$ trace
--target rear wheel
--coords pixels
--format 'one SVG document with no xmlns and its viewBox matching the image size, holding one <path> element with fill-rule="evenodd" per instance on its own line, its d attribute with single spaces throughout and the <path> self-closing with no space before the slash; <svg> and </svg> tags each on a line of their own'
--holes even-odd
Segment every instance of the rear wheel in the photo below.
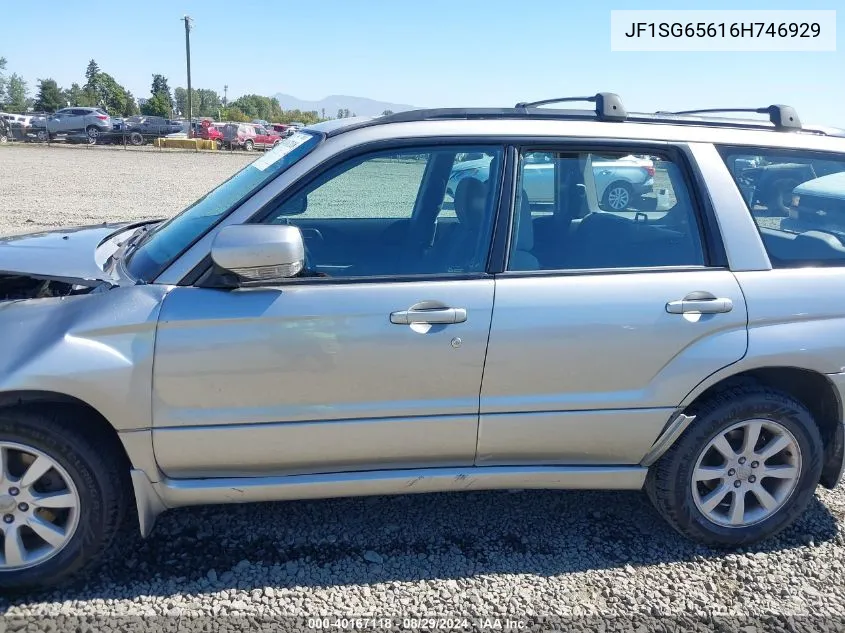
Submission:
<svg viewBox="0 0 845 633">
<path fill-rule="evenodd" d="M 253 151 L 254 147 L 254 142 L 251 140 L 246 140 L 244 144 L 244 149 L 247 151 Z"/>
<path fill-rule="evenodd" d="M 819 480 L 822 464 L 822 442 L 818 428 L 806 407 L 788 394 L 758 385 L 742 385 L 723 391 L 694 407 L 690 412 L 697 417 L 680 438 L 649 471 L 645 488 L 660 514 L 678 531 L 688 537 L 710 546 L 735 547 L 763 540 L 785 529 L 805 510 Z"/>
<path fill-rule="evenodd" d="M 79 431 L 87 423 L 74 408 L 58 407 L 54 409 L 30 408 L 0 410 L 0 589 L 23 589 L 53 585 L 97 560 L 110 544 L 125 516 L 129 498 L 125 481 L 127 470 L 115 452 L 94 437 Z"/>
<path fill-rule="evenodd" d="M 100 134 L 99 129 L 95 126 L 91 125 L 86 128 L 86 133 L 89 139 L 89 143 L 91 138 L 95 143 Z"/>
<path fill-rule="evenodd" d="M 130 144 L 134 146 L 140 146 L 144 145 L 144 138 L 142 134 L 138 132 L 132 132 L 129 138 Z"/>
<path fill-rule="evenodd" d="M 624 210 L 630 207 L 633 199 L 633 191 L 630 185 L 623 181 L 617 181 L 610 184 L 605 191 L 602 201 L 602 205 L 606 210 L 619 211 Z"/>
</svg>

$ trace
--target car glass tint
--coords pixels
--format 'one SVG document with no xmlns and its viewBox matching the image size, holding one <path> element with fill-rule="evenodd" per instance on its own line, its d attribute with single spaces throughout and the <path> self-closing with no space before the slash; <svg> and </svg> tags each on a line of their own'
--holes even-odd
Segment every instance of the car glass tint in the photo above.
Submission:
<svg viewBox="0 0 845 633">
<path fill-rule="evenodd" d="M 531 151 L 521 155 L 508 270 L 514 271 L 553 270 L 576 270 L 704 265 L 705 261 L 696 210 L 682 170 L 669 158 L 657 155 L 634 155 L 622 153 L 576 153 Z"/>
<path fill-rule="evenodd" d="M 773 267 L 780 268 L 811 266 L 845 266 L 845 154 L 826 155 L 810 152 L 785 152 L 775 149 L 742 149 L 724 147 L 720 152 L 757 226 Z"/>
<path fill-rule="evenodd" d="M 194 203 L 179 214 L 150 231 L 127 256 L 126 268 L 130 275 L 142 280 L 151 281 L 170 263 L 244 200 L 314 149 L 321 141 L 322 137 L 315 133 L 303 131 L 279 144 Z"/>
</svg>

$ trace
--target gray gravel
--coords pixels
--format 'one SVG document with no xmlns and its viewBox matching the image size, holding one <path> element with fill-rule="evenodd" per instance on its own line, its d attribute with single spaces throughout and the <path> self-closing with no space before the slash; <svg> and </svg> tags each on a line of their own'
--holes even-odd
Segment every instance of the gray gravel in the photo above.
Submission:
<svg viewBox="0 0 845 633">
<path fill-rule="evenodd" d="M 205 152 L 165 151 L 79 146 L 50 146 L 21 144 L 0 146 L 0 235 L 40 230 L 47 227 L 98 223 L 102 222 L 163 217 L 173 215 L 258 156 L 241 152 Z"/>
<path fill-rule="evenodd" d="M 670 531 L 641 494 L 605 492 L 499 492 L 333 500 L 183 509 L 163 514 L 151 538 L 143 542 L 129 526 L 103 567 L 55 591 L 0 600 L 0 615 L 71 617 L 56 628 L 89 629 L 80 616 L 150 616 L 143 622 L 209 630 L 212 623 L 256 623 L 267 618 L 316 615 L 390 617 L 402 628 L 403 617 L 439 616 L 524 620 L 533 616 L 566 617 L 550 627 L 630 630 L 635 615 L 644 630 L 653 628 L 655 617 L 676 617 L 687 627 L 716 618 L 724 630 L 754 631 L 772 627 L 770 616 L 807 616 L 799 622 L 816 630 L 845 615 L 845 489 L 821 490 L 808 511 L 791 529 L 764 545 L 729 554 L 694 545 Z M 253 157 L 207 154 L 161 154 L 114 150 L 5 148 L 0 153 L 0 233 L 22 228 L 170 214 Z M 48 629 L 43 620 L 21 620 L 40 630 Z M 130 622 L 120 619 L 113 629 L 130 630 Z"/>
</svg>

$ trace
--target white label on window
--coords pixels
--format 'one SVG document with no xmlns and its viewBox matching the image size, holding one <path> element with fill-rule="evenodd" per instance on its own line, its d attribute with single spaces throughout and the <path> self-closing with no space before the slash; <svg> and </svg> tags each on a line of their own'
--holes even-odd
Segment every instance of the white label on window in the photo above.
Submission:
<svg viewBox="0 0 845 633">
<path fill-rule="evenodd" d="M 295 149 L 313 137 L 310 133 L 297 132 L 292 135 L 280 141 L 275 147 L 253 162 L 251 165 L 261 171 L 263 171 L 275 164 Z"/>
</svg>

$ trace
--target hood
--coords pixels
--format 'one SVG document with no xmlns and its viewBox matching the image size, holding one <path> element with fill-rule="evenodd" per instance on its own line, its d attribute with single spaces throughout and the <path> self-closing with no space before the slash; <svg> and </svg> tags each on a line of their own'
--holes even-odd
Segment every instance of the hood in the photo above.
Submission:
<svg viewBox="0 0 845 633">
<path fill-rule="evenodd" d="M 103 281 L 114 285 L 120 281 L 116 274 L 107 273 L 104 269 L 105 262 L 119 247 L 119 238 L 130 230 L 147 222 L 105 224 L 29 234 L 4 237 L 0 238 L 0 275 L 24 275 L 29 277 L 56 280 L 83 285 L 97 285 Z"/>
</svg>

